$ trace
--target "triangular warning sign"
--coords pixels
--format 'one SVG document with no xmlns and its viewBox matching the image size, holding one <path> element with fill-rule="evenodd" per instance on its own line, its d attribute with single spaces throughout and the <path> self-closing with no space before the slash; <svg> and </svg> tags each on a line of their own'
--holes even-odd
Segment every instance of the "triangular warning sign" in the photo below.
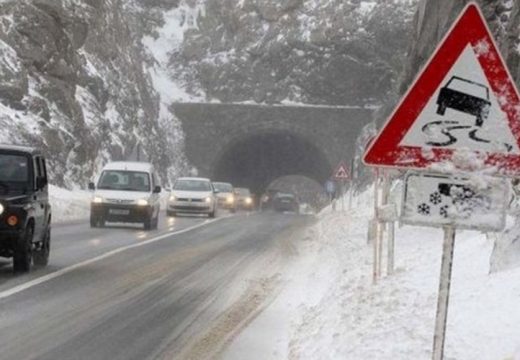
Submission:
<svg viewBox="0 0 520 360">
<path fill-rule="evenodd" d="M 345 180 L 349 179 L 349 175 L 346 164 L 343 162 L 341 162 L 336 168 L 333 173 L 333 178 L 337 180 Z"/>
<path fill-rule="evenodd" d="M 403 168 L 424 168 L 438 162 L 451 161 L 457 150 L 481 154 L 486 165 L 495 166 L 502 174 L 511 174 L 520 173 L 520 102 L 518 92 L 494 41 L 481 12 L 475 3 L 470 3 L 464 10 L 402 100 L 364 156 L 364 161 L 367 165 Z"/>
</svg>

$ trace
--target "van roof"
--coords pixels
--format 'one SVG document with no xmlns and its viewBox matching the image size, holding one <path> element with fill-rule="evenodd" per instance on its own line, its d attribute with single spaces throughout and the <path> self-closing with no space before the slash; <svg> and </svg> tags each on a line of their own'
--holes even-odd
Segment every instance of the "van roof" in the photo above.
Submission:
<svg viewBox="0 0 520 360">
<path fill-rule="evenodd" d="M 106 164 L 103 170 L 127 170 L 136 171 L 149 172 L 153 172 L 153 166 L 151 163 L 143 162 L 113 162 Z"/>
</svg>

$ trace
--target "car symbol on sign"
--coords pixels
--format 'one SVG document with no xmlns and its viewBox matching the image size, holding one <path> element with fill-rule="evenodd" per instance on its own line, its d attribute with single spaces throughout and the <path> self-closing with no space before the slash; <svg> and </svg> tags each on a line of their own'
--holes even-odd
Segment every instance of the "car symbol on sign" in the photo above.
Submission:
<svg viewBox="0 0 520 360">
<path fill-rule="evenodd" d="M 451 108 L 477 117 L 475 125 L 481 127 L 488 116 L 491 103 L 489 100 L 489 88 L 479 83 L 456 76 L 453 76 L 444 87 L 441 88 L 439 96 L 437 100 L 437 114 L 444 116 L 446 109 Z M 456 87 L 461 87 L 467 88 L 473 92 L 483 95 L 482 97 L 470 94 L 456 89 Z"/>
</svg>

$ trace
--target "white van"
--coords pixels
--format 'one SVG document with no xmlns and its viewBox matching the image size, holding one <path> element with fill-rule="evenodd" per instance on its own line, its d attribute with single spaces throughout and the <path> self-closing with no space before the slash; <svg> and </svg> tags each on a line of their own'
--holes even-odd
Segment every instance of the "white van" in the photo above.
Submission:
<svg viewBox="0 0 520 360">
<path fill-rule="evenodd" d="M 139 162 L 113 162 L 106 165 L 103 169 L 96 184 L 90 182 L 89 189 L 94 191 L 91 203 L 90 227 L 104 227 L 106 222 L 137 223 L 143 223 L 145 230 L 156 229 L 158 225 L 160 206 L 159 194 L 161 190 L 153 165 L 149 163 Z"/>
</svg>

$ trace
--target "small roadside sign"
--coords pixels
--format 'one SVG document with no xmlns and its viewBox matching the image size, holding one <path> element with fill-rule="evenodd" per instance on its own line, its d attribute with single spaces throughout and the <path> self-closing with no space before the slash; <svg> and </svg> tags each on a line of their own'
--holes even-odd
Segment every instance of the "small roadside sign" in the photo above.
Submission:
<svg viewBox="0 0 520 360">
<path fill-rule="evenodd" d="M 435 227 L 453 226 L 459 229 L 467 229 L 485 231 L 502 231 L 505 225 L 506 213 L 509 196 L 509 187 L 505 178 L 487 178 L 484 188 L 481 181 L 477 185 L 468 178 L 455 177 L 437 174 L 418 173 L 414 172 L 406 175 L 401 214 L 401 223 L 415 225 L 423 225 Z"/>
<path fill-rule="evenodd" d="M 344 181 L 350 179 L 348 168 L 345 162 L 341 162 L 335 169 L 333 173 L 333 177 L 335 180 Z"/>
<path fill-rule="evenodd" d="M 455 160 L 455 154 L 458 149 L 481 156 L 484 164 L 503 175 L 520 174 L 520 95 L 478 7 L 476 3 L 470 3 L 443 40 L 364 156 L 364 162 L 371 166 L 406 168 L 426 168 L 436 163 Z M 459 167 L 472 165 L 464 163 Z"/>
</svg>

